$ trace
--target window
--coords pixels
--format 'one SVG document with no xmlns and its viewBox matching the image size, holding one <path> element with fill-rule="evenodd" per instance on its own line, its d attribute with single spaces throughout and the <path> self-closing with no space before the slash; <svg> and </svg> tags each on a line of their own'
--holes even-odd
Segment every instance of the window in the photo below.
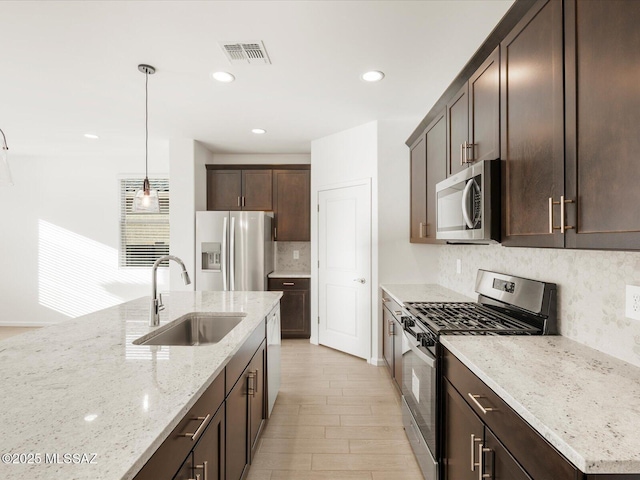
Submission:
<svg viewBox="0 0 640 480">
<path fill-rule="evenodd" d="M 137 190 L 141 188 L 142 178 L 129 179 L 120 179 L 121 227 L 120 252 L 120 267 L 151 267 L 158 257 L 169 254 L 169 241 L 170 237 L 169 220 L 169 180 L 160 178 L 150 179 L 151 188 L 158 191 L 160 213 L 156 214 L 132 212 L 133 199 Z"/>
</svg>

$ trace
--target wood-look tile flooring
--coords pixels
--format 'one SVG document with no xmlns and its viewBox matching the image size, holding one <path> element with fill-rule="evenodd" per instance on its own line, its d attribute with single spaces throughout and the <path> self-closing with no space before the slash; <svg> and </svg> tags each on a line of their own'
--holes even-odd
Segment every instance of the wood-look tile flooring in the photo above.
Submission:
<svg viewBox="0 0 640 480">
<path fill-rule="evenodd" d="M 14 336 L 25 332 L 32 331 L 33 329 L 39 327 L 0 327 L 0 340 Z"/>
<path fill-rule="evenodd" d="M 385 367 L 373 367 L 363 360 L 325 347 L 312 345 L 306 340 L 284 340 L 282 346 L 282 379 L 280 392 L 271 417 L 264 428 L 256 455 L 247 480 L 422 480 L 422 476 L 403 429 L 399 395 L 395 389 Z"/>
</svg>

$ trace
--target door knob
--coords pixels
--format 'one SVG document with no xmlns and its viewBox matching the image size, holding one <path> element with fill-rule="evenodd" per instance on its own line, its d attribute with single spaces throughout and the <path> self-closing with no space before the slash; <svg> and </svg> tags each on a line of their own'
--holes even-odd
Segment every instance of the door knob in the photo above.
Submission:
<svg viewBox="0 0 640 480">
<path fill-rule="evenodd" d="M 358 282 L 362 284 L 365 284 L 366 282 L 365 278 L 358 278 L 353 280 L 356 282 Z"/>
</svg>

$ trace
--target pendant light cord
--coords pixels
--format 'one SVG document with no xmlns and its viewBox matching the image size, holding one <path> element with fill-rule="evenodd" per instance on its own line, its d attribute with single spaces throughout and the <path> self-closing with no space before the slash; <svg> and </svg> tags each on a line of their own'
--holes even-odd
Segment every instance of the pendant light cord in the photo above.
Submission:
<svg viewBox="0 0 640 480">
<path fill-rule="evenodd" d="M 149 76 L 148 72 L 145 72 L 145 178 L 148 178 L 148 76 Z"/>
</svg>

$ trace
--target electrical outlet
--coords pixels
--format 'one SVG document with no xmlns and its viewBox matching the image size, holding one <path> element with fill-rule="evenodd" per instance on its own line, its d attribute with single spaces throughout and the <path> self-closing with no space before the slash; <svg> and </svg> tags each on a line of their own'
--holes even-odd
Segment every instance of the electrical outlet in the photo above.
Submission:
<svg viewBox="0 0 640 480">
<path fill-rule="evenodd" d="M 456 262 L 456 272 L 457 274 L 461 274 L 462 267 L 461 266 L 461 259 L 457 259 Z"/>
<path fill-rule="evenodd" d="M 297 250 L 293 250 L 293 258 L 294 260 L 298 260 L 299 258 L 299 251 Z"/>
<path fill-rule="evenodd" d="M 640 286 L 626 285 L 626 304 L 625 313 L 626 317 L 633 319 L 640 320 Z"/>
</svg>

